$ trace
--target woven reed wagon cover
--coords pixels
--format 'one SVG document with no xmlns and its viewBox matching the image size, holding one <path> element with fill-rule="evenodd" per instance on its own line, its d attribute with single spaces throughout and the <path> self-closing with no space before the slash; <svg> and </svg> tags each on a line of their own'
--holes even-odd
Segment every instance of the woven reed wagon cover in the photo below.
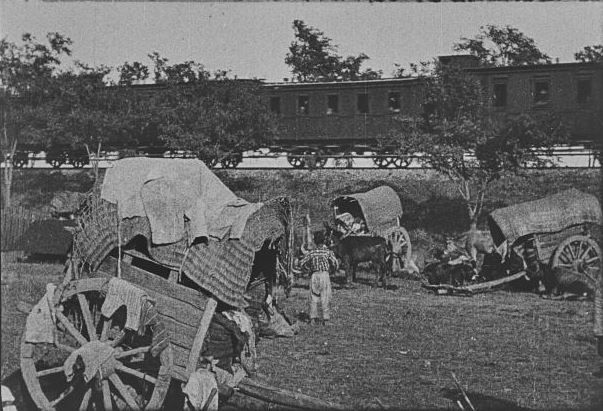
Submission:
<svg viewBox="0 0 603 411">
<path fill-rule="evenodd" d="M 603 225 L 603 221 L 600 204 L 596 197 L 582 192 L 576 189 L 570 189 L 536 200 L 518 204 L 496 210 L 491 213 L 488 218 L 489 227 L 494 241 L 497 246 L 507 239 L 511 245 L 520 237 L 530 234 L 557 232 L 574 225 L 588 223 Z"/>
<path fill-rule="evenodd" d="M 398 225 L 398 218 L 402 216 L 403 211 L 398 194 L 390 186 L 381 186 L 363 193 L 354 193 L 339 197 L 332 201 L 332 205 L 337 206 L 341 203 L 353 199 L 357 201 L 362 211 L 369 231 L 377 235 L 380 235 L 390 228 Z"/>
<path fill-rule="evenodd" d="M 146 238 L 146 250 L 152 259 L 161 264 L 177 270 L 182 267 L 182 271 L 202 288 L 224 303 L 241 308 L 247 305 L 243 296 L 250 278 L 255 252 L 261 248 L 265 240 L 274 240 L 281 237 L 285 240 L 280 242 L 281 251 L 286 254 L 288 228 L 291 216 L 290 204 L 288 198 L 278 198 L 262 203 L 253 204 L 253 211 L 243 223 L 242 233 L 235 238 L 227 234 L 221 238 L 211 235 L 191 242 L 189 236 L 185 235 L 179 240 L 168 244 L 153 244 L 152 224 L 147 216 L 135 216 L 127 218 L 119 218 L 118 205 L 101 198 L 99 192 L 90 194 L 85 208 L 80 214 L 74 236 L 74 256 L 88 264 L 93 272 L 113 249 L 119 246 L 126 247 L 137 235 Z M 220 217 L 218 228 L 220 233 L 224 232 L 224 212 L 213 214 Z M 185 233 L 190 231 L 190 221 L 184 219 Z M 209 232 L 214 232 L 215 224 L 208 220 Z"/>
</svg>

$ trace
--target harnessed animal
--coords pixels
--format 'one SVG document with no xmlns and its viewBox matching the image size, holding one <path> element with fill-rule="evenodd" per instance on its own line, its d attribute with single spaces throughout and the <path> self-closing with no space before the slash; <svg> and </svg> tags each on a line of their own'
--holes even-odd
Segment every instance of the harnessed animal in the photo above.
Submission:
<svg viewBox="0 0 603 411">
<path fill-rule="evenodd" d="M 341 265 L 345 272 L 346 284 L 356 280 L 356 270 L 358 263 L 365 262 L 371 262 L 377 268 L 376 285 L 377 287 L 380 281 L 385 289 L 386 288 L 389 271 L 386 261 L 388 250 L 386 239 L 380 237 L 365 235 L 351 236 L 347 236 L 325 223 L 325 238 L 327 239 L 329 247 L 341 261 Z"/>
</svg>

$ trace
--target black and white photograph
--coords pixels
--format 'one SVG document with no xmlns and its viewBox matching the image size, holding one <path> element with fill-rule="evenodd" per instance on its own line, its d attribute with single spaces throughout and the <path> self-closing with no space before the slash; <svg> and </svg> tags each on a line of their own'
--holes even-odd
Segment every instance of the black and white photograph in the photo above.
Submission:
<svg viewBox="0 0 603 411">
<path fill-rule="evenodd" d="M 0 0 L 0 137 L 1 355 L 2 411 L 217 410 L 392 410 L 602 410 L 603 396 L 603 1 L 481 2 Z"/>
</svg>

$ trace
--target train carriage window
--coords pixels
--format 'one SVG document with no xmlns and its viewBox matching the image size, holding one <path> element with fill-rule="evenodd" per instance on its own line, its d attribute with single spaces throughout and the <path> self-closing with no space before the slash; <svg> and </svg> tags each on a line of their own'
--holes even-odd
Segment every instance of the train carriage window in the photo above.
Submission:
<svg viewBox="0 0 603 411">
<path fill-rule="evenodd" d="M 281 101 L 280 97 L 271 97 L 270 100 L 270 109 L 272 113 L 277 114 L 281 114 Z"/>
<path fill-rule="evenodd" d="M 534 82 L 534 102 L 535 106 L 540 107 L 547 106 L 550 102 L 550 80 L 539 79 Z"/>
<path fill-rule="evenodd" d="M 493 107 L 505 107 L 507 104 L 507 83 L 495 83 L 493 89 Z"/>
<path fill-rule="evenodd" d="M 327 98 L 327 110 L 326 114 L 328 115 L 335 114 L 339 113 L 339 96 L 337 95 L 328 95 Z"/>
<path fill-rule="evenodd" d="M 398 92 L 389 92 L 388 97 L 388 107 L 390 112 L 393 113 L 400 113 L 401 102 L 400 99 L 400 93 Z"/>
<path fill-rule="evenodd" d="M 310 107 L 309 106 L 309 96 L 298 96 L 298 113 L 302 115 L 308 115 Z"/>
<path fill-rule="evenodd" d="M 589 78 L 581 78 L 583 79 L 578 79 L 577 84 L 577 100 L 578 104 L 585 104 L 590 103 L 592 98 L 592 94 L 591 79 Z"/>
<path fill-rule="evenodd" d="M 358 113 L 363 114 L 368 114 L 369 112 L 369 95 L 365 93 L 361 94 L 357 94 L 357 109 Z"/>
</svg>

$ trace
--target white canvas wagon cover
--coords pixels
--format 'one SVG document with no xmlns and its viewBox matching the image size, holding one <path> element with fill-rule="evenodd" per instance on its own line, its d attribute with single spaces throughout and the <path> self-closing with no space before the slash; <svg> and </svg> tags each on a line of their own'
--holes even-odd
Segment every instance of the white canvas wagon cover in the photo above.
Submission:
<svg viewBox="0 0 603 411">
<path fill-rule="evenodd" d="M 572 188 L 537 200 L 518 204 L 495 210 L 488 216 L 488 222 L 494 242 L 498 246 L 505 240 L 512 244 L 521 237 L 529 234 L 544 233 L 553 233 L 578 224 L 589 223 L 602 225 L 603 221 L 600 204 L 597 197 Z"/>
<path fill-rule="evenodd" d="M 332 202 L 332 206 L 338 207 L 341 211 L 345 211 L 345 204 L 355 200 L 359 205 L 365 219 L 368 230 L 373 234 L 380 235 L 388 229 L 398 225 L 398 218 L 401 217 L 403 212 L 400 199 L 395 190 L 388 186 L 380 186 L 366 192 L 349 194 L 335 198 Z"/>
<path fill-rule="evenodd" d="M 260 203 L 250 203 L 236 196 L 200 160 L 188 160 L 133 158 L 118 161 L 107 173 L 100 193 L 93 191 L 78 218 L 78 226 L 74 233 L 74 256 L 95 270 L 109 253 L 120 245 L 125 247 L 138 236 L 146 240 L 146 253 L 158 263 L 187 274 L 191 280 L 222 302 L 240 308 L 248 305 L 243 296 L 251 275 L 255 254 L 267 240 L 273 241 L 287 236 L 291 213 L 289 199 L 277 198 Z M 284 257 L 287 252 L 287 239 L 279 243 Z"/>
</svg>

